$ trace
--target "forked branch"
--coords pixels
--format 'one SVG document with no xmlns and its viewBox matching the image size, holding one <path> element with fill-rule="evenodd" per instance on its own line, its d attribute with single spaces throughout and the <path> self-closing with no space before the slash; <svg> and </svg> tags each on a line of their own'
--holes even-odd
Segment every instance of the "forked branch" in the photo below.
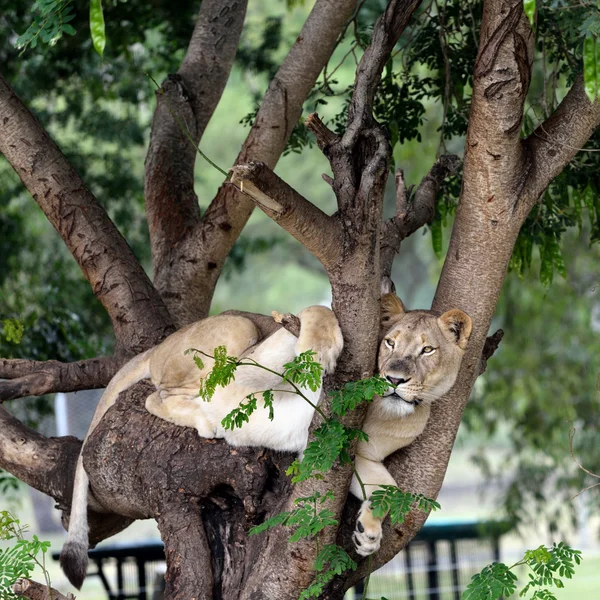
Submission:
<svg viewBox="0 0 600 600">
<path fill-rule="evenodd" d="M 264 162 L 269 168 L 274 168 L 301 116 L 303 104 L 335 48 L 338 37 L 355 10 L 357 0 L 317 0 L 300 33 L 269 86 L 248 136 L 235 163 L 244 164 L 251 160 Z M 207 316 L 215 287 L 225 260 L 254 209 L 254 203 L 231 185 L 225 184 L 220 189 L 202 217 L 202 222 L 177 245 L 178 260 L 165 270 L 165 281 L 160 285 L 176 295 L 175 302 L 178 306 L 176 319 L 179 326 Z"/>
<path fill-rule="evenodd" d="M 401 241 L 432 220 L 435 214 L 435 205 L 440 186 L 447 177 L 456 173 L 461 165 L 458 157 L 454 155 L 442 155 L 434 164 L 428 173 L 421 182 L 412 199 L 410 197 L 410 191 L 406 187 L 403 174 L 401 170 L 396 171 L 396 214 L 384 223 L 382 232 L 381 247 L 381 254 L 382 276 L 390 276 L 394 258 L 399 251 Z"/>
<path fill-rule="evenodd" d="M 140 352 L 157 343 L 172 331 L 170 315 L 135 256 L 100 204 L 88 189 L 60 150 L 37 120 L 16 95 L 7 81 L 0 74 L 0 149 L 49 220 L 61 236 L 91 286 L 94 293 L 111 317 L 117 344 L 117 352 Z"/>
</svg>

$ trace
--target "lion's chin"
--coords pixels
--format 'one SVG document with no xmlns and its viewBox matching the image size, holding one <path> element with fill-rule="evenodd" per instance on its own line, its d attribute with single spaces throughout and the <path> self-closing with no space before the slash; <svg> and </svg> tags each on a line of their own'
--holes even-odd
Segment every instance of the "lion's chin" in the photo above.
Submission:
<svg viewBox="0 0 600 600">
<path fill-rule="evenodd" d="M 416 407 L 420 404 L 420 400 L 408 400 L 404 398 L 395 391 L 391 394 L 384 397 L 387 410 L 391 413 L 400 418 L 413 414 Z"/>
</svg>

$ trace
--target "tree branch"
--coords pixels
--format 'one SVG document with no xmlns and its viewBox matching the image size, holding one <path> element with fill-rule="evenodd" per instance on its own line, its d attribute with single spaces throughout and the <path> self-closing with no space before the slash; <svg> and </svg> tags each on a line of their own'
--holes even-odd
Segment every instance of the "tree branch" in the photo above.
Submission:
<svg viewBox="0 0 600 600">
<path fill-rule="evenodd" d="M 481 356 L 479 366 L 479 375 L 483 374 L 486 370 L 488 361 L 493 355 L 498 348 L 504 336 L 504 332 L 501 328 L 495 332 L 495 333 L 488 337 L 486 339 L 483 350 Z"/>
<path fill-rule="evenodd" d="M 373 123 L 372 110 L 373 100 L 377 89 L 382 71 L 397 41 L 409 22 L 414 12 L 421 3 L 421 0 L 390 0 L 385 11 L 379 18 L 374 26 L 371 42 L 361 59 L 357 72 L 353 95 L 350 103 L 348 117 L 348 125 L 341 142 L 347 149 L 354 146 L 364 125 Z"/>
<path fill-rule="evenodd" d="M 88 389 L 95 389 L 105 387 L 125 361 L 125 358 L 118 359 L 111 357 L 101 357 L 72 363 L 64 363 L 57 361 L 39 361 L 19 359 L 0 359 L 0 379 L 7 379 L 11 381 L 0 381 L 0 403 L 5 401 L 28 396 L 39 396 L 49 393 L 78 391 Z"/>
<path fill-rule="evenodd" d="M 234 60 L 246 12 L 247 0 L 204 0 L 201 4 L 197 22 L 185 56 L 177 73 L 168 77 L 157 93 L 157 103 L 152 124 L 150 142 L 145 165 L 145 203 L 150 235 L 154 270 L 154 282 L 171 313 L 179 324 L 195 320 L 194 314 L 187 316 L 187 305 L 194 301 L 204 282 L 191 276 L 198 266 L 190 261 L 180 246 L 190 240 L 197 244 L 196 234 L 202 217 L 194 189 L 194 170 L 197 152 L 187 135 L 198 145 L 225 88 Z M 181 275 L 170 276 L 173 269 Z M 182 274 L 184 281 L 180 284 Z"/>
<path fill-rule="evenodd" d="M 75 600 L 75 596 L 71 593 L 64 595 L 53 588 L 49 588 L 47 585 L 39 583 L 29 579 L 24 578 L 20 578 L 12 585 L 11 589 L 15 595 L 33 600 Z"/>
<path fill-rule="evenodd" d="M 271 82 L 262 102 L 250 132 L 235 163 L 244 164 L 252 160 L 264 162 L 269 168 L 274 168 L 300 118 L 303 104 L 334 49 L 339 35 L 355 8 L 357 0 L 317 0 L 296 41 Z M 162 285 L 178 296 L 179 305 L 177 319 L 179 325 L 205 317 L 208 313 L 215 286 L 226 258 L 254 209 L 254 203 L 229 184 L 222 186 L 206 211 L 199 226 L 178 245 L 177 261 L 170 265 L 165 274 L 166 280 Z"/>
<path fill-rule="evenodd" d="M 413 200 L 409 202 L 409 192 L 407 192 L 402 171 L 398 170 L 396 174 L 396 215 L 384 223 L 381 241 L 381 261 L 382 275 L 390 277 L 393 261 L 400 248 L 401 241 L 432 220 L 435 214 L 435 206 L 437 194 L 442 183 L 449 175 L 454 175 L 460 167 L 460 159 L 454 155 L 442 155 L 434 164 L 428 174 L 424 177 L 416 191 Z"/>
<path fill-rule="evenodd" d="M 211 562 L 211 553 L 207 541 L 204 523 L 198 506 L 189 506 L 189 502 L 182 500 L 181 504 L 173 503 L 157 517 L 158 526 L 165 546 L 167 569 L 165 577 L 166 583 L 165 598 L 172 600 L 213 600 L 214 577 Z M 186 564 L 194 564 L 194 569 L 181 568 Z"/>
<path fill-rule="evenodd" d="M 95 295 L 101 301 L 111 318 L 117 342 L 117 353 L 129 351 L 138 353 L 157 343 L 171 332 L 170 317 L 161 299 L 126 242 L 95 198 L 87 188 L 62 153 L 30 111 L 21 102 L 6 80 L 0 74 L 0 149 L 20 177 L 22 181 L 63 239 L 90 284 Z"/>
<path fill-rule="evenodd" d="M 231 183 L 255 203 L 266 214 L 305 246 L 327 268 L 331 268 L 338 261 L 342 236 L 341 226 L 335 218 L 328 216 L 322 211 L 303 197 L 271 171 L 264 163 L 253 162 L 247 165 L 238 165 L 231 169 Z"/>
<path fill-rule="evenodd" d="M 580 75 L 553 114 L 528 137 L 525 143 L 533 165 L 523 192 L 524 201 L 521 212 L 528 213 L 552 180 L 559 174 L 578 151 L 582 150 L 587 141 L 600 124 L 600 102 L 590 102 L 584 91 L 583 77 Z"/>
</svg>

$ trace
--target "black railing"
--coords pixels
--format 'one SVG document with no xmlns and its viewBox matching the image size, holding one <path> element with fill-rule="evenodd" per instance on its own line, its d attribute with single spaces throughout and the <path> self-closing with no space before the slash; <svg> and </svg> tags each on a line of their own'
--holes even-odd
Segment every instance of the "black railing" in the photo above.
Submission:
<svg viewBox="0 0 600 600">
<path fill-rule="evenodd" d="M 458 521 L 434 522 L 425 525 L 404 551 L 384 567 L 372 575 L 369 593 L 370 598 L 384 596 L 390 600 L 459 600 L 471 577 L 486 564 L 499 560 L 501 536 L 509 530 L 509 525 L 499 522 Z M 150 540 L 146 542 L 109 545 L 104 545 L 88 552 L 92 568 L 87 577 L 98 576 L 110 600 L 160 600 L 164 589 L 161 566 L 164 561 L 164 549 L 161 541 Z M 354 598 L 361 598 L 362 586 L 354 588 Z M 116 576 L 108 576 L 107 567 L 116 571 Z M 53 558 L 58 560 L 58 553 L 53 553 Z"/>
</svg>

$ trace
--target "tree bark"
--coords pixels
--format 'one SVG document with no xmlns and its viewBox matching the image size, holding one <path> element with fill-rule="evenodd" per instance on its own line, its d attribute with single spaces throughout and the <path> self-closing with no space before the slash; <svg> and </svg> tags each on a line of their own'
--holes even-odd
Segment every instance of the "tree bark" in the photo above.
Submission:
<svg viewBox="0 0 600 600">
<path fill-rule="evenodd" d="M 199 143 L 225 88 L 234 60 L 246 12 L 246 0 L 204 0 L 185 56 L 177 73 L 168 77 L 157 94 L 157 103 L 152 124 L 150 142 L 145 167 L 145 203 L 151 243 L 155 285 L 179 326 L 203 317 L 193 310 L 194 299 L 202 292 L 203 281 L 194 275 L 198 265 L 181 248 L 198 243 L 197 234 L 201 219 L 197 196 L 194 190 L 194 170 L 197 154 L 196 147 Z M 174 277 L 170 276 L 173 269 L 179 274 Z"/>
<path fill-rule="evenodd" d="M 290 136 L 301 115 L 303 104 L 334 49 L 339 35 L 357 4 L 357 0 L 317 0 L 299 35 L 266 91 L 254 123 L 235 164 L 258 160 L 273 169 L 286 146 Z M 178 246 L 178 260 L 170 264 L 161 285 L 177 295 L 176 319 L 179 326 L 205 317 L 208 313 L 214 290 L 225 260 L 251 214 L 255 205 L 228 183 L 224 183 L 202 217 L 201 223 Z"/>
<path fill-rule="evenodd" d="M 93 290 L 111 318 L 116 340 L 116 354 L 136 354 L 156 344 L 173 331 L 169 314 L 160 297 L 131 250 L 106 213 L 44 129 L 30 111 L 24 106 L 5 79 L 0 74 L 0 149 L 66 244 Z"/>
<path fill-rule="evenodd" d="M 294 457 L 284 454 L 274 454 L 258 448 L 233 448 L 221 440 L 199 438 L 196 430 L 176 426 L 150 415 L 144 408 L 145 397 L 154 389 L 148 384 L 140 384 L 133 393 L 124 394 L 108 412 L 84 447 L 84 464 L 92 482 L 92 494 L 105 509 L 132 518 L 157 518 L 164 542 L 167 559 L 167 598 L 209 598 L 229 600 L 240 597 L 247 586 L 247 581 L 255 572 L 255 565 L 264 549 L 264 536 L 247 537 L 247 528 L 262 521 L 265 513 L 279 509 L 289 490 L 289 480 L 283 474 Z M 278 531 L 277 535 L 285 541 L 285 532 Z"/>
<path fill-rule="evenodd" d="M 48 393 L 63 392 L 71 392 L 105 387 L 123 364 L 125 360 L 109 357 L 101 357 L 72 363 L 64 363 L 57 361 L 38 361 L 22 359 L 0 359 L 0 404 L 7 400 L 31 396 L 40 396 Z"/>
<path fill-rule="evenodd" d="M 15 595 L 33 600 L 75 600 L 75 596 L 71 594 L 64 595 L 55 589 L 26 578 L 19 578 L 11 588 Z"/>
</svg>

